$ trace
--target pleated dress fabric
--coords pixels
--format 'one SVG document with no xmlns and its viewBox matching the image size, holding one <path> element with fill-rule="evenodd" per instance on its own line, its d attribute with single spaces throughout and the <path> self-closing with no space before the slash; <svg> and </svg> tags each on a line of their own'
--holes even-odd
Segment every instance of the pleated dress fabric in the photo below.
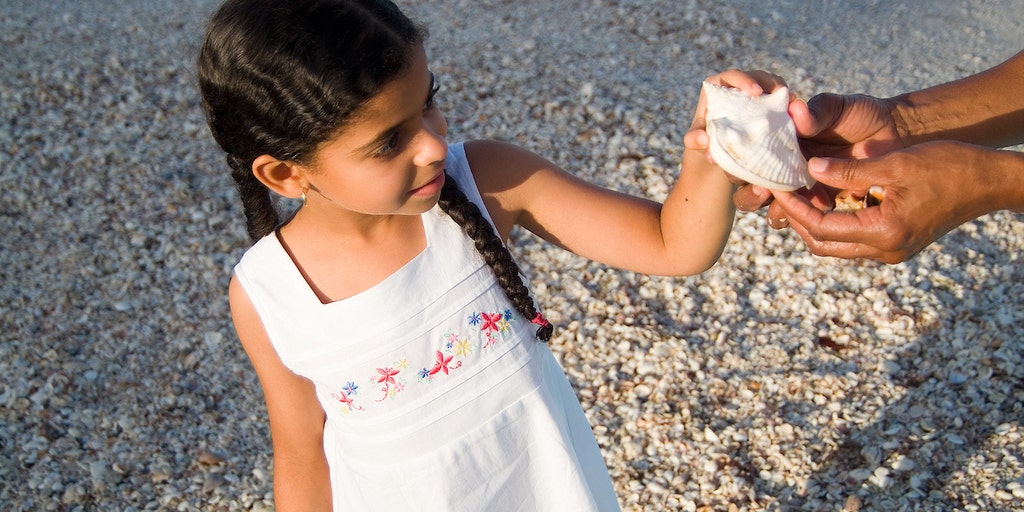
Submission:
<svg viewBox="0 0 1024 512">
<path fill-rule="evenodd" d="M 577 398 L 548 346 L 535 338 L 536 326 L 515 311 L 493 274 L 459 226 L 436 206 L 421 216 L 427 237 L 427 248 L 388 278 L 358 295 L 324 305 L 318 298 L 273 233 L 247 251 L 234 271 L 256 308 L 275 350 L 288 369 L 312 381 L 326 415 L 324 449 L 330 468 L 335 510 L 488 511 L 613 511 L 620 510 L 603 458 Z M 450 145 L 446 169 L 464 193 L 486 213 L 461 144 Z"/>
</svg>

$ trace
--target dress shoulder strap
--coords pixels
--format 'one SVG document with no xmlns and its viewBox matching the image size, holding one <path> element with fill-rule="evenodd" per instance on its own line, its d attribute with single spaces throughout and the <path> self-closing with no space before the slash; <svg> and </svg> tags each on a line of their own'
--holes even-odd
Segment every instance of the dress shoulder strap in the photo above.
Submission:
<svg viewBox="0 0 1024 512">
<path fill-rule="evenodd" d="M 448 157 L 446 161 L 446 171 L 455 181 L 459 188 L 467 197 L 472 202 L 478 207 L 487 221 L 494 227 L 494 223 L 484 203 L 481 195 L 477 186 L 471 169 L 467 159 L 463 141 L 449 145 Z"/>
</svg>

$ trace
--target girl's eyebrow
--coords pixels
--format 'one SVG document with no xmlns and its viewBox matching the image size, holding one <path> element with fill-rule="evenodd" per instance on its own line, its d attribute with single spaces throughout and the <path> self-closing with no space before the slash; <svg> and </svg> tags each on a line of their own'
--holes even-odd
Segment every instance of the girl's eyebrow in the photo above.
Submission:
<svg viewBox="0 0 1024 512">
<path fill-rule="evenodd" d="M 394 125 L 382 130 L 379 135 L 366 144 L 356 149 L 355 153 L 372 153 L 379 146 L 385 142 L 391 137 L 392 133 L 415 116 L 415 114 L 400 121 Z M 426 95 L 424 99 L 421 103 L 425 104 L 435 93 L 436 80 L 434 72 L 430 72 L 430 80 Z"/>
</svg>

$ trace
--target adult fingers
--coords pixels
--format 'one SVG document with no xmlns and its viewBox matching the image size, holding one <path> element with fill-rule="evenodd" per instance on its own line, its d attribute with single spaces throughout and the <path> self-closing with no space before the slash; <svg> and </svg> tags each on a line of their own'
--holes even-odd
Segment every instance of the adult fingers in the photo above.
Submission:
<svg viewBox="0 0 1024 512">
<path fill-rule="evenodd" d="M 778 205 L 773 203 L 768 206 L 766 214 L 766 220 L 769 226 L 770 227 L 776 230 L 781 230 L 790 227 L 790 222 L 787 213 Z"/>
<path fill-rule="evenodd" d="M 780 215 L 786 217 L 788 221 L 791 217 L 793 223 L 805 226 L 810 225 L 818 225 L 824 218 L 824 212 L 814 207 L 808 199 L 792 192 L 774 192 L 773 206 L 782 214 L 777 213 L 776 218 Z M 769 215 L 769 225 L 775 227 L 776 221 Z"/>
<path fill-rule="evenodd" d="M 809 189 L 800 191 L 801 195 L 809 199 L 812 205 L 823 211 L 828 211 L 833 209 L 835 203 L 834 196 L 835 192 L 830 190 L 828 187 L 821 183 L 816 183 Z"/>
<path fill-rule="evenodd" d="M 827 212 L 815 207 L 810 200 L 797 194 L 780 192 L 775 194 L 773 204 L 784 212 L 791 225 L 801 226 L 809 238 L 822 243 L 835 242 L 849 242 L 870 244 L 884 235 L 878 232 L 885 223 L 880 213 L 881 208 L 869 208 L 851 213 L 847 212 Z"/>
<path fill-rule="evenodd" d="M 801 107 L 797 107 L 798 111 L 793 119 L 798 135 L 805 138 L 815 137 L 824 130 L 833 126 L 843 113 L 845 101 L 841 95 L 830 93 L 822 93 L 812 97 L 806 104 L 806 111 Z"/>
<path fill-rule="evenodd" d="M 780 194 L 797 195 L 804 198 L 814 208 L 824 213 L 832 209 L 834 200 L 824 186 L 817 184 L 810 189 L 802 189 L 792 192 L 778 192 L 773 194 Z M 779 205 L 772 202 L 769 205 L 766 215 L 769 226 L 775 229 L 783 229 L 790 226 L 787 212 Z M 774 195 L 770 199 L 774 200 Z"/>
<path fill-rule="evenodd" d="M 733 195 L 733 200 L 734 204 L 738 210 L 751 212 L 758 210 L 771 202 L 772 198 L 771 191 L 762 187 L 747 184 L 738 188 Z"/>
<path fill-rule="evenodd" d="M 804 242 L 810 252 L 817 256 L 850 259 L 857 258 L 884 259 L 884 253 L 871 245 L 862 243 L 831 240 L 821 240 L 814 237 L 809 231 L 807 227 L 795 220 L 790 220 L 789 226 Z"/>
<path fill-rule="evenodd" d="M 813 157 L 808 162 L 808 169 L 812 177 L 824 185 L 841 190 L 864 191 L 874 185 L 885 186 L 885 183 L 878 181 L 883 177 L 877 175 L 879 171 L 878 162 L 867 159 L 862 160 L 850 159 L 840 159 Z"/>
</svg>

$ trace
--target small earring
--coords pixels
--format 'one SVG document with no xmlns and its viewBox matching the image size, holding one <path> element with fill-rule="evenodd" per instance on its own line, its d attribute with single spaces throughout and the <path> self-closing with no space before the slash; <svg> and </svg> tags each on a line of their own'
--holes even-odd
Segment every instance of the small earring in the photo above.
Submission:
<svg viewBox="0 0 1024 512">
<path fill-rule="evenodd" d="M 306 207 L 307 205 L 307 201 L 306 190 L 308 189 L 302 189 L 301 192 L 302 203 L 302 207 Z"/>
</svg>

